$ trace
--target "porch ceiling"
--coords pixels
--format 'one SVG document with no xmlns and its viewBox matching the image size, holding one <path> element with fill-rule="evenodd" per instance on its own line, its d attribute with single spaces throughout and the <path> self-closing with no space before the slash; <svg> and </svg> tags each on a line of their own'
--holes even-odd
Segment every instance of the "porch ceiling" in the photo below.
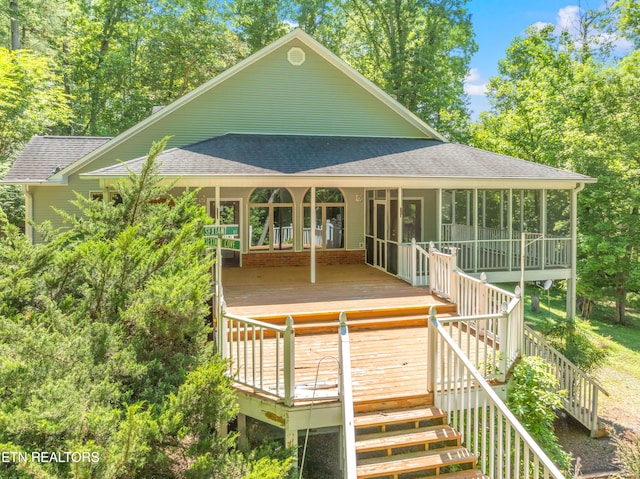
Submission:
<svg viewBox="0 0 640 479">
<path fill-rule="evenodd" d="M 316 284 L 310 283 L 310 267 L 236 268 L 223 268 L 222 280 L 228 312 L 241 316 L 254 317 L 279 314 L 293 315 L 297 313 L 329 311 L 336 311 L 424 305 L 426 311 L 432 304 L 445 304 L 443 300 L 429 295 L 426 288 L 414 287 L 382 271 L 367 265 L 318 265 L 316 271 Z"/>
</svg>

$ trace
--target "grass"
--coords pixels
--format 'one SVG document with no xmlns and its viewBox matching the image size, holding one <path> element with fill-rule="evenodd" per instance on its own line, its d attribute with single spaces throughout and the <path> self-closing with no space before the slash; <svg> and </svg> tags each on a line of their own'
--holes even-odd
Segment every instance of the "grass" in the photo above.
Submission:
<svg viewBox="0 0 640 479">
<path fill-rule="evenodd" d="M 600 398 L 600 415 L 619 430 L 632 429 L 640 434 L 640 369 L 640 309 L 628 309 L 627 325 L 613 324 L 614 311 L 613 304 L 600 304 L 593 307 L 592 316 L 588 322 L 596 340 L 609 350 L 609 357 L 604 366 L 596 372 L 595 376 L 609 395 Z M 549 296 L 547 301 L 547 292 L 528 282 L 525 293 L 525 319 L 531 327 L 544 333 L 557 323 L 566 320 L 566 291 L 559 287 L 553 287 L 549 292 Z M 531 311 L 531 297 L 535 293 L 539 298 L 539 310 L 536 314 Z M 504 283 L 501 287 L 512 292 L 515 285 Z"/>
</svg>

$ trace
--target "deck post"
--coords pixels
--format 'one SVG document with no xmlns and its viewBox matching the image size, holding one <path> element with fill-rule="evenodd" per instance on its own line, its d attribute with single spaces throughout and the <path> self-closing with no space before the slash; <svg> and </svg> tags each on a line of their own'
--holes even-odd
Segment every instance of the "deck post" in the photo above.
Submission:
<svg viewBox="0 0 640 479">
<path fill-rule="evenodd" d="M 432 240 L 429 244 L 428 254 L 429 252 L 428 263 L 428 276 L 429 294 L 433 294 L 433 286 L 436 280 L 435 271 L 435 262 L 433 257 L 433 253 L 435 249 L 435 245 Z"/>
<path fill-rule="evenodd" d="M 293 458 L 292 465 L 293 470 L 297 471 L 299 467 L 298 440 L 298 430 L 290 427 L 288 421 L 286 427 L 285 425 L 284 436 L 285 448 L 290 450 Z"/>
<path fill-rule="evenodd" d="M 238 440 L 238 447 L 240 451 L 245 452 L 249 452 L 249 444 L 247 434 L 246 415 L 238 412 L 237 418 Z"/>
<path fill-rule="evenodd" d="M 285 406 L 292 406 L 295 392 L 295 365 L 294 361 L 295 355 L 295 341 L 294 322 L 292 317 L 288 316 L 286 319 L 286 329 L 284 335 L 284 383 L 285 393 L 284 402 Z"/>
<path fill-rule="evenodd" d="M 428 333 L 428 349 L 427 386 L 427 391 L 433 393 L 435 397 L 436 387 L 437 356 L 437 334 L 433 327 L 433 323 L 436 319 L 437 312 L 436 308 L 433 304 L 429 310 L 429 317 L 427 321 Z"/>
<path fill-rule="evenodd" d="M 500 340 L 498 352 L 500 352 L 499 363 L 499 373 L 501 381 L 505 381 L 507 374 L 507 365 L 509 352 L 508 343 L 509 339 L 510 319 L 508 312 L 508 306 L 505 300 L 501 306 L 502 317 L 499 324 L 499 336 Z"/>
<path fill-rule="evenodd" d="M 225 317 L 226 313 L 226 303 L 223 299 L 220 303 L 220 310 L 218 322 L 219 338 L 219 353 L 224 360 L 229 357 L 228 328 L 227 318 Z"/>
<path fill-rule="evenodd" d="M 450 292 L 450 296 L 449 301 L 455 305 L 457 298 L 456 276 L 457 264 L 457 250 L 456 246 L 451 248 L 450 271 L 450 286 L 449 284 Z"/>
<path fill-rule="evenodd" d="M 596 439 L 599 428 L 599 420 L 597 410 L 598 412 L 598 400 L 599 388 L 596 386 L 592 387 L 593 391 L 593 395 L 591 409 L 591 424 L 590 437 Z"/>
<path fill-rule="evenodd" d="M 340 367 L 339 372 L 340 376 L 339 389 L 340 398 L 342 405 L 342 427 L 343 431 L 342 438 L 342 455 L 344 464 L 343 471 L 343 477 L 346 479 L 354 479 L 357 475 L 356 469 L 357 461 L 356 457 L 353 394 L 352 387 L 350 341 L 349 337 L 346 312 L 342 311 L 339 316 L 339 363 Z"/>
<path fill-rule="evenodd" d="M 411 241 L 411 249 L 409 265 L 411 273 L 411 285 L 416 287 L 417 281 L 417 271 L 416 248 L 416 240 L 414 236 Z"/>
</svg>

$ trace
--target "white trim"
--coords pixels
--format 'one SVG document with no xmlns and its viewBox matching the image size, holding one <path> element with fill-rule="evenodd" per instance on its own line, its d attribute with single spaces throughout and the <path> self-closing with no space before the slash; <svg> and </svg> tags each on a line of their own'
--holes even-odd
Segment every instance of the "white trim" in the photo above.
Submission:
<svg viewBox="0 0 640 479">
<path fill-rule="evenodd" d="M 300 29 L 296 29 L 226 70 L 214 78 L 193 90 L 156 113 L 146 118 L 127 130 L 66 167 L 51 177 L 49 181 L 64 181 L 67 176 L 78 171 L 78 170 L 137 134 L 141 131 L 170 115 L 177 110 L 273 52 L 291 40 L 298 40 L 306 45 L 360 86 L 414 127 L 423 132 L 427 138 L 437 139 L 446 142 L 446 139 L 418 117 L 388 95 L 381 89 L 363 76 L 325 47 Z"/>
<path fill-rule="evenodd" d="M 427 189 L 507 189 L 573 189 L 578 184 L 596 182 L 571 179 L 550 180 L 526 178 L 468 178 L 430 177 L 329 176 L 275 175 L 255 176 L 212 176 L 208 177 L 181 175 L 170 176 L 164 175 L 163 182 L 173 184 L 177 187 L 214 187 L 218 185 L 222 187 L 272 187 L 276 183 L 288 188 L 303 187 L 308 188 L 312 185 L 319 187 L 380 189 L 390 188 Z M 121 177 L 112 177 L 97 176 L 84 178 L 105 180 L 106 184 L 115 184 Z"/>
<path fill-rule="evenodd" d="M 34 219 L 34 205 L 33 196 L 29 185 L 22 185 L 25 198 L 25 235 L 28 240 L 33 244 L 35 240 L 34 227 L 30 224 Z"/>
</svg>

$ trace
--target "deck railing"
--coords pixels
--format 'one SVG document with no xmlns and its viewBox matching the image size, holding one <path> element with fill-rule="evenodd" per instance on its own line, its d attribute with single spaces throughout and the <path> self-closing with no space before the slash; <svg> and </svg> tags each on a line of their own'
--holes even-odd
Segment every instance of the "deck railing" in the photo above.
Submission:
<svg viewBox="0 0 640 479">
<path fill-rule="evenodd" d="M 478 456 L 478 464 L 483 473 L 492 478 L 511 479 L 528 478 L 532 479 L 547 478 L 564 479 L 562 474 L 539 447 L 486 381 L 448 332 L 436 315 L 435 308 L 430 313 L 429 330 L 429 345 L 430 363 L 428 385 L 430 390 L 434 392 L 434 404 L 448 412 L 450 425 L 462 433 L 464 446 Z"/>
<path fill-rule="evenodd" d="M 601 392 L 608 396 L 607 392 L 592 378 L 581 370 L 545 341 L 545 339 L 525 325 L 524 330 L 524 344 L 523 353 L 528 356 L 538 356 L 543 358 L 549 372 L 556 377 L 561 390 L 566 390 L 567 394 L 563 399 L 563 405 L 566 410 L 590 431 L 593 438 L 599 430 L 598 417 L 598 407 L 599 393 Z"/>
<path fill-rule="evenodd" d="M 236 382 L 282 399 L 285 405 L 293 405 L 295 390 L 295 338 L 293 320 L 289 315 L 284 326 L 279 326 L 223 312 L 222 321 L 218 322 L 221 357 L 230 360 L 230 375 Z"/>
<path fill-rule="evenodd" d="M 446 299 L 452 303 L 456 303 L 456 295 L 457 291 L 455 279 L 455 275 L 457 270 L 456 261 L 456 249 L 452 250 L 450 254 L 443 253 L 433 247 L 433 243 L 429 247 L 429 285 L 432 293 L 442 297 Z"/>
<path fill-rule="evenodd" d="M 425 286 L 428 284 L 429 266 L 429 251 L 416 243 L 414 238 L 410 244 L 398 244 L 399 252 L 399 259 L 398 276 L 402 279 L 408 282 L 414 286 Z"/>
<path fill-rule="evenodd" d="M 520 269 L 521 256 L 520 252 L 521 244 L 521 232 L 513 232 L 511 237 L 506 229 L 483 227 L 455 224 L 442 224 L 442 230 L 441 241 L 435 244 L 439 249 L 444 250 L 448 247 L 455 247 L 458 252 L 458 265 L 467 272 L 476 273 L 482 271 L 516 271 Z M 526 269 L 570 268 L 571 238 L 545 235 L 540 241 L 526 248 L 524 260 Z"/>
</svg>

